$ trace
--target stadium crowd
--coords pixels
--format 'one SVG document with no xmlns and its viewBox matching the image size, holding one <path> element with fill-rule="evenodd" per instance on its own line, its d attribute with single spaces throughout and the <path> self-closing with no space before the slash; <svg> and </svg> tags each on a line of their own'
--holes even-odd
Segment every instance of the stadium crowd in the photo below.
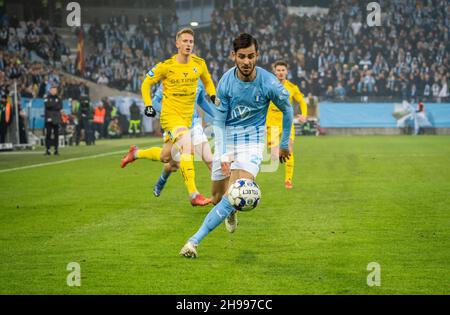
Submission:
<svg viewBox="0 0 450 315">
<path fill-rule="evenodd" d="M 367 12 L 364 5 L 352 0 L 333 1 L 327 15 L 301 16 L 290 14 L 285 0 L 239 0 L 239 8 L 233 7 L 231 1 L 216 1 L 216 6 L 212 14 L 212 22 L 209 29 L 197 31 L 196 53 L 207 60 L 213 79 L 217 82 L 221 76 L 232 64 L 230 57 L 231 40 L 238 32 L 249 32 L 259 39 L 261 50 L 260 65 L 268 69 L 275 60 L 284 59 L 290 63 L 290 79 L 299 85 L 305 93 L 319 96 L 323 99 L 342 100 L 357 96 L 379 97 L 383 99 L 411 99 L 422 98 L 427 101 L 437 101 L 448 100 L 450 7 L 448 1 L 442 0 L 417 1 L 379 1 L 382 8 L 382 27 L 369 27 L 366 23 Z M 173 36 L 177 27 L 177 16 L 165 16 L 159 20 L 146 17 L 141 18 L 137 26 L 129 25 L 126 16 L 111 17 L 109 24 L 94 23 L 89 31 L 89 39 L 95 44 L 96 52 L 86 57 L 86 70 L 85 77 L 96 82 L 131 91 L 139 91 L 145 71 L 161 60 L 174 53 Z"/>
<path fill-rule="evenodd" d="M 129 25 L 127 15 L 111 16 L 109 23 L 102 25 L 97 21 L 92 24 L 88 32 L 88 39 L 94 43 L 95 53 L 86 56 L 84 77 L 99 84 L 105 84 L 120 90 L 139 91 L 145 73 L 144 69 L 149 69 L 160 60 L 166 58 L 173 50 L 173 35 L 177 29 L 177 20 L 176 15 L 162 15 L 160 19 L 153 17 L 141 17 L 137 25 Z M 82 75 L 72 64 L 64 64 L 64 69 L 74 74 Z"/>
<path fill-rule="evenodd" d="M 48 22 L 41 19 L 20 23 L 15 16 L 4 15 L 0 19 L 0 95 L 9 95 L 13 89 L 16 80 L 19 97 L 38 98 L 42 98 L 48 91 L 52 84 L 57 83 L 60 87 L 61 95 L 65 98 L 74 98 L 79 99 L 82 94 L 89 94 L 89 88 L 80 80 L 73 79 L 63 76 L 58 69 L 63 55 L 69 55 L 69 50 L 55 30 L 49 26 Z"/>
<path fill-rule="evenodd" d="M 299 16 L 290 14 L 285 0 L 245 0 L 239 2 L 239 9 L 234 8 L 231 1 L 216 1 L 210 29 L 198 31 L 196 52 L 207 60 L 215 83 L 232 64 L 230 57 L 230 41 L 237 33 L 245 31 L 254 34 L 259 40 L 261 48 L 260 65 L 269 70 L 274 60 L 285 59 L 290 63 L 290 79 L 300 86 L 305 93 L 319 96 L 323 100 L 342 100 L 357 96 L 378 96 L 382 99 L 412 99 L 421 98 L 427 101 L 440 101 L 449 99 L 449 53 L 450 5 L 446 0 L 412 1 L 381 1 L 383 27 L 369 27 L 365 22 L 367 10 L 363 5 L 351 0 L 333 1 L 327 15 Z M 124 90 L 138 92 L 146 71 L 159 61 L 171 55 L 174 50 L 172 37 L 178 27 L 178 17 L 174 14 L 156 17 L 141 17 L 137 25 L 130 25 L 126 15 L 112 16 L 107 24 L 93 23 L 89 30 L 88 39 L 95 45 L 95 53 L 86 56 L 84 77 L 95 82 Z M 4 95 L 11 87 L 12 79 L 17 78 L 21 95 L 28 97 L 42 97 L 54 79 L 61 84 L 63 93 L 67 97 L 76 98 L 87 91 L 83 83 L 61 77 L 54 65 L 61 65 L 61 57 L 69 53 L 60 36 L 42 19 L 20 23 L 15 16 L 3 16 L 0 21 L 0 90 Z M 71 60 L 66 57 L 61 69 L 73 74 L 81 75 Z"/>
<path fill-rule="evenodd" d="M 252 0 L 239 2 L 239 9 L 234 8 L 226 1 L 214 10 L 211 31 L 204 34 L 198 42 L 202 50 L 201 55 L 206 56 L 212 71 L 217 76 L 224 72 L 230 65 L 228 58 L 230 47 L 228 39 L 233 37 L 236 32 L 244 31 L 256 34 L 261 46 L 261 62 L 263 67 L 268 68 L 277 59 L 287 59 L 291 65 L 291 79 L 305 91 L 326 99 L 343 99 L 348 96 L 378 96 L 399 99 L 410 99 L 421 97 L 427 100 L 438 100 L 449 96 L 448 86 L 450 57 L 449 52 L 450 4 L 444 0 L 418 2 L 414 1 L 379 1 L 383 12 L 382 27 L 369 27 L 366 22 L 367 11 L 364 3 L 349 0 L 332 2 L 327 15 L 310 17 L 289 15 L 284 1 L 272 0 L 262 1 L 259 6 Z"/>
</svg>

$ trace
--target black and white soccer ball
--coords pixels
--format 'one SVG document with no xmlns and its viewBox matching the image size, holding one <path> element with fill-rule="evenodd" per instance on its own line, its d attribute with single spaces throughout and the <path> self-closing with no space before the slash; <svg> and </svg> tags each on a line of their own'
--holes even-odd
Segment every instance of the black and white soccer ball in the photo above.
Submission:
<svg viewBox="0 0 450 315">
<path fill-rule="evenodd" d="M 229 186 L 227 193 L 228 199 L 231 204 L 236 210 L 245 211 L 249 211 L 254 209 L 258 204 L 260 200 L 261 196 L 261 192 L 259 186 L 251 179 L 242 178 L 237 180 Z"/>
</svg>

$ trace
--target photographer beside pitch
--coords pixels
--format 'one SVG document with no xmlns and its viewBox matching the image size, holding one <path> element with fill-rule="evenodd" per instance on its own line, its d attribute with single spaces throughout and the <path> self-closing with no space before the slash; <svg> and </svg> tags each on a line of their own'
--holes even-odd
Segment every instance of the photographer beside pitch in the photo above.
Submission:
<svg viewBox="0 0 450 315">
<path fill-rule="evenodd" d="M 290 157 L 289 140 L 293 118 L 293 109 L 289 101 L 289 93 L 274 75 L 256 65 L 259 56 L 257 41 L 251 35 L 244 33 L 234 39 L 232 55 L 236 65 L 226 72 L 219 82 L 216 102 L 217 110 L 214 119 L 214 131 L 216 141 L 212 172 L 212 181 L 213 201 L 216 205 L 208 214 L 197 233 L 190 238 L 180 251 L 180 255 L 190 258 L 198 257 L 197 246 L 206 236 L 224 221 L 229 232 L 234 232 L 237 225 L 236 211 L 228 199 L 226 192 L 229 185 L 242 178 L 253 180 L 257 176 L 263 156 L 265 141 L 265 127 L 267 112 L 271 101 L 283 112 L 282 131 L 279 154 L 280 163 L 284 163 Z"/>
</svg>

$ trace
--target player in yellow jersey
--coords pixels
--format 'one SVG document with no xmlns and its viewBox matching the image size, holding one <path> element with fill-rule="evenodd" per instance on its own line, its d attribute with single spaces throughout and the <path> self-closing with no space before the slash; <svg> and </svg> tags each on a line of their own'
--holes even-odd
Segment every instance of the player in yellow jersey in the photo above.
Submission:
<svg viewBox="0 0 450 315">
<path fill-rule="evenodd" d="M 146 107 L 144 113 L 147 117 L 154 117 L 157 111 L 152 107 L 151 92 L 151 86 L 162 80 L 163 92 L 162 107 L 160 117 L 161 128 L 166 132 L 163 148 L 156 147 L 145 150 L 138 150 L 134 145 L 122 161 L 122 167 L 135 160 L 144 157 L 148 159 L 174 164 L 179 163 L 181 172 L 190 197 L 191 204 L 195 206 L 208 204 L 212 201 L 198 193 L 195 183 L 194 158 L 189 130 L 192 123 L 198 80 L 202 80 L 206 92 L 214 103 L 216 91 L 205 62 L 202 58 L 192 55 L 194 44 L 194 31 L 189 28 L 183 28 L 176 34 L 176 46 L 179 53 L 164 61 L 159 63 L 148 72 L 141 86 L 142 96 Z"/>
<path fill-rule="evenodd" d="M 294 105 L 293 101 L 299 104 L 301 113 L 298 118 L 301 123 L 306 122 L 307 112 L 307 105 L 304 99 L 304 96 L 296 85 L 287 80 L 288 68 L 288 64 L 284 61 L 279 60 L 273 64 L 273 70 L 275 75 L 290 94 L 289 102 Z M 280 140 L 282 129 L 282 112 L 272 103 L 270 103 L 266 121 L 267 131 L 267 140 L 268 146 L 271 150 L 272 159 L 278 159 L 278 153 Z M 292 125 L 289 144 L 289 149 L 291 153 L 290 158 L 286 161 L 285 168 L 285 185 L 286 189 L 292 189 L 292 182 L 294 170 L 294 155 L 293 146 L 295 135 L 294 125 Z"/>
</svg>

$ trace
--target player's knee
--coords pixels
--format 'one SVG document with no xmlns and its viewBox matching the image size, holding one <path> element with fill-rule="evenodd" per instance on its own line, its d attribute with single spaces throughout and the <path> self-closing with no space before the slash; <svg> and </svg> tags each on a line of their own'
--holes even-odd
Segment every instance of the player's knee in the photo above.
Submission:
<svg viewBox="0 0 450 315">
<path fill-rule="evenodd" d="M 221 200 L 223 196 L 223 194 L 218 192 L 213 192 L 212 197 L 212 202 L 214 205 L 218 204 Z"/>
<path fill-rule="evenodd" d="M 175 163 L 171 163 L 170 166 L 170 171 L 172 172 L 176 172 L 179 168 L 179 164 Z"/>
<path fill-rule="evenodd" d="M 161 162 L 165 163 L 169 163 L 171 160 L 170 151 L 168 155 L 167 152 L 163 151 L 162 150 L 160 157 Z"/>
</svg>

